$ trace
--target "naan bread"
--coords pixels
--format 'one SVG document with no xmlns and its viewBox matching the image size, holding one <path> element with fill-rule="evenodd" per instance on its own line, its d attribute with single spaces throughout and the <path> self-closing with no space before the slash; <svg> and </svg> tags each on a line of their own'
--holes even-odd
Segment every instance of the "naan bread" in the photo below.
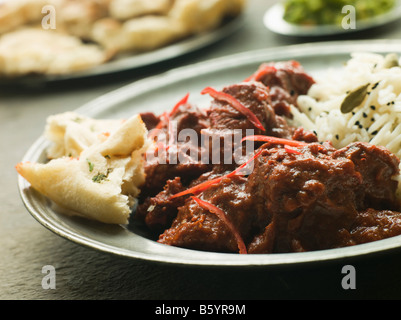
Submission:
<svg viewBox="0 0 401 320">
<path fill-rule="evenodd" d="M 0 3 L 0 34 L 14 30 L 18 27 L 29 24 L 38 22 L 43 18 L 42 9 L 43 7 L 48 4 L 48 0 L 8 0 Z"/>
<path fill-rule="evenodd" d="M 47 0 L 51 2 L 54 1 L 54 6 L 57 13 L 56 20 L 57 29 L 63 30 L 69 34 L 85 40 L 91 40 L 91 36 L 93 24 L 98 20 L 107 17 L 109 13 L 108 7 L 111 0 Z"/>
<path fill-rule="evenodd" d="M 173 0 L 124 0 L 111 0 L 109 8 L 110 16 L 116 19 L 121 20 L 126 20 L 146 15 L 167 15 L 167 13 L 170 9 L 173 2 Z"/>
<path fill-rule="evenodd" d="M 96 143 L 101 143 L 105 141 L 111 132 L 115 132 L 119 126 L 121 126 L 123 120 L 117 119 L 95 119 L 78 114 L 74 112 L 67 112 L 54 115 L 48 117 L 44 133 L 45 138 L 51 142 L 51 146 L 47 149 L 47 158 L 52 159 L 59 158 L 64 156 L 77 158 L 82 152 L 90 146 Z"/>
<path fill-rule="evenodd" d="M 78 71 L 82 71 L 98 65 L 102 64 L 110 58 L 109 54 L 97 45 L 83 43 L 79 38 L 52 30 L 46 30 L 39 28 L 27 27 L 3 35 L 0 39 L 0 75 L 15 76 L 35 73 L 52 75 L 57 74 L 67 74 Z"/>
<path fill-rule="evenodd" d="M 108 18 L 100 20 L 94 24 L 92 38 L 108 50 L 118 52 L 149 51 L 163 46 L 176 40 L 185 33 L 180 24 L 166 16 L 144 16 L 123 22 L 114 19 Z"/>
<path fill-rule="evenodd" d="M 133 54 L 157 49 L 191 36 L 217 28 L 226 17 L 236 16 L 243 10 L 246 0 L 8 0 L 0 4 L 0 70 L 0 76 L 21 76 L 33 73 L 49 75 L 71 74 L 101 65 L 118 55 L 129 53 Z M 52 8 L 55 14 L 49 25 L 51 15 L 48 8 Z"/>
<path fill-rule="evenodd" d="M 194 34 L 210 30 L 219 26 L 225 17 L 238 15 L 242 10 L 245 4 L 245 0 L 175 0 L 174 4 L 169 13 L 170 18 L 181 24 L 186 31 L 187 34 Z"/>
<path fill-rule="evenodd" d="M 21 162 L 16 167 L 18 173 L 28 181 L 32 187 L 50 199 L 61 208 L 64 214 L 76 215 L 101 222 L 112 224 L 126 224 L 130 215 L 131 208 L 145 180 L 145 175 L 143 165 L 143 155 L 146 151 L 148 143 L 146 126 L 138 114 L 125 121 L 120 122 L 116 129 L 104 134 L 103 137 L 97 138 L 90 137 L 81 146 L 83 150 L 78 157 L 70 157 L 65 155 L 61 157 L 53 159 L 46 163 Z M 53 140 L 61 144 L 63 132 L 59 131 L 60 136 Z M 87 128 L 85 123 L 81 132 L 85 132 Z M 65 145 L 65 152 L 71 152 Z M 68 134 L 68 124 L 64 133 Z M 104 126 L 103 121 L 98 128 Z M 65 116 L 70 117 L 71 113 Z"/>
</svg>

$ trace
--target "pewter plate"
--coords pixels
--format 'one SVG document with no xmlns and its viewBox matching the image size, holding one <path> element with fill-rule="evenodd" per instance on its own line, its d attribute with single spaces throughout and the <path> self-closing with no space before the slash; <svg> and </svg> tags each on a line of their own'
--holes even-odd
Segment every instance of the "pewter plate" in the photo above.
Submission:
<svg viewBox="0 0 401 320">
<path fill-rule="evenodd" d="M 248 52 L 191 65 L 133 83 L 100 97 L 74 111 L 95 118 L 120 118 L 144 111 L 151 111 L 158 113 L 169 109 L 189 91 L 191 102 L 197 103 L 201 107 L 206 105 L 211 101 L 199 92 L 206 86 L 220 87 L 239 82 L 255 71 L 262 62 L 294 59 L 299 61 L 310 74 L 317 75 L 332 67 L 339 68 L 350 58 L 350 53 L 358 51 L 385 53 L 392 52 L 401 53 L 401 41 L 384 41 L 325 43 L 306 44 Z M 105 252 L 136 259 L 179 265 L 231 267 L 243 267 L 297 265 L 332 261 L 352 257 L 359 257 L 401 248 L 401 236 L 352 247 L 301 253 L 246 255 L 205 252 L 168 246 L 158 243 L 147 236 L 146 231 L 136 226 L 112 226 L 93 222 L 78 218 L 71 218 L 58 213 L 49 200 L 32 189 L 27 181 L 19 176 L 18 181 L 20 193 L 25 206 L 33 217 L 44 226 L 58 235 L 79 244 Z M 49 143 L 40 136 L 27 152 L 22 161 L 46 162 L 45 151 Z"/>
<path fill-rule="evenodd" d="M 401 1 L 398 0 L 394 8 L 388 12 L 372 18 L 356 22 L 355 28 L 342 28 L 341 26 L 331 25 L 307 26 L 303 26 L 289 23 L 283 19 L 284 13 L 284 7 L 282 3 L 278 3 L 269 8 L 266 12 L 263 18 L 263 22 L 266 28 L 278 34 L 289 36 L 315 37 L 324 36 L 329 36 L 349 33 L 361 31 L 385 25 L 398 20 L 401 18 Z"/>
</svg>

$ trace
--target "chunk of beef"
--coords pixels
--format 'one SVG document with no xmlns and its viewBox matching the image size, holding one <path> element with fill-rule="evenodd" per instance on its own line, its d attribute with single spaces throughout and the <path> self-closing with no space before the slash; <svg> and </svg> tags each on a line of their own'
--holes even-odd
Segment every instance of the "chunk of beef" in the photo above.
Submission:
<svg viewBox="0 0 401 320">
<path fill-rule="evenodd" d="M 178 133 L 185 129 L 190 129 L 194 130 L 198 134 L 200 134 L 202 130 L 209 127 L 209 121 L 207 113 L 203 110 L 199 108 L 195 105 L 190 103 L 187 103 L 180 105 L 178 109 L 174 111 L 174 113 L 170 115 L 169 122 L 175 122 L 175 126 L 177 129 Z M 168 124 L 165 124 L 163 128 L 167 129 Z"/>
<path fill-rule="evenodd" d="M 149 131 L 155 128 L 161 120 L 160 117 L 151 112 L 143 112 L 145 113 L 141 113 L 140 115 L 146 127 Z"/>
<path fill-rule="evenodd" d="M 265 151 L 256 162 L 254 171 L 249 178 L 248 187 L 257 200 L 256 205 L 257 210 L 267 210 L 270 214 L 270 221 L 261 234 L 257 235 L 249 246 L 252 253 L 260 253 L 264 250 L 276 252 L 308 251 L 340 247 L 355 244 L 356 239 L 349 235 L 364 220 L 361 211 L 368 210 L 370 204 L 374 203 L 382 210 L 399 207 L 395 197 L 397 185 L 393 183 L 392 177 L 398 173 L 397 159 L 382 148 L 363 143 L 357 143 L 338 151 L 330 148 L 326 151 L 315 144 L 310 145 L 300 154 L 287 154 L 281 150 L 270 149 Z M 401 228 L 395 229 L 394 234 L 398 234 Z M 381 190 L 385 185 L 386 191 Z M 262 176 L 264 182 L 259 181 Z"/>
<path fill-rule="evenodd" d="M 270 104 L 270 99 L 268 90 L 261 82 L 244 82 L 223 88 L 223 93 L 230 95 L 251 111 L 258 119 L 266 130 L 264 131 L 258 128 L 243 114 L 226 101 L 217 98 L 212 101 L 209 112 L 210 124 L 210 128 L 203 131 L 203 136 L 208 140 L 208 144 L 211 163 L 216 164 L 222 163 L 229 164 L 238 163 L 238 159 L 249 154 L 248 145 L 241 142 L 241 138 L 247 135 L 256 135 L 260 134 L 286 138 L 291 138 L 294 129 L 288 125 L 286 119 L 276 115 Z M 252 144 L 249 148 L 253 148 Z"/>
<path fill-rule="evenodd" d="M 360 212 L 359 212 L 352 229 L 350 231 L 350 237 L 352 240 L 352 244 L 361 244 L 388 238 L 399 235 L 401 234 L 401 213 L 399 212 L 388 210 L 377 210 L 369 208 Z"/>
<path fill-rule="evenodd" d="M 166 118 L 162 118 L 158 128 L 151 133 L 155 138 L 156 143 L 154 148 L 149 149 L 146 156 L 145 173 L 147 178 L 143 190 L 143 194 L 153 196 L 162 190 L 167 181 L 176 177 L 180 177 L 183 183 L 188 183 L 210 169 L 210 164 L 201 162 L 202 149 L 200 135 L 201 131 L 209 126 L 207 115 L 202 110 L 191 104 L 187 103 L 180 106 L 173 114 Z M 196 135 L 192 135 L 192 139 L 187 138 L 184 134 L 187 129 Z"/>
<path fill-rule="evenodd" d="M 337 231 L 341 228 L 349 226 L 353 221 L 356 214 L 354 189 L 361 184 L 362 178 L 351 161 L 346 159 L 333 159 L 330 154 L 331 150 L 327 151 L 318 144 L 313 144 L 302 149 L 302 154 L 289 153 L 284 149 L 266 149 L 256 161 L 254 170 L 248 179 L 249 193 L 253 194 L 255 199 L 256 211 L 268 211 L 270 223 L 273 223 L 274 229 L 269 231 L 275 233 L 273 248 L 274 252 L 290 252 L 295 250 L 294 243 L 300 242 L 305 250 L 311 250 L 331 246 L 331 241 L 338 242 Z"/>
<path fill-rule="evenodd" d="M 215 99 L 212 103 L 209 114 L 210 120 L 210 129 L 224 130 L 228 129 L 232 130 L 237 129 L 242 129 L 245 136 L 245 129 L 254 130 L 253 134 L 263 134 L 281 137 L 290 137 L 293 129 L 289 127 L 285 119 L 276 115 L 271 106 L 271 100 L 269 91 L 263 84 L 256 82 L 244 82 L 242 83 L 228 86 L 223 89 L 223 92 L 230 95 L 239 101 L 247 108 L 253 112 L 262 124 L 266 131 L 256 128 L 247 117 L 242 114 L 227 102 Z"/>
<path fill-rule="evenodd" d="M 251 78 L 249 80 L 261 81 L 265 85 L 270 88 L 270 94 L 272 102 L 272 105 L 277 115 L 284 115 L 290 118 L 290 105 L 297 106 L 297 100 L 299 95 L 307 94 L 310 88 L 315 82 L 313 78 L 306 73 L 300 63 L 296 61 L 284 61 L 280 62 L 263 63 Z"/>
<path fill-rule="evenodd" d="M 197 178 L 204 173 L 211 170 L 211 165 L 207 163 L 203 163 L 200 161 L 194 161 L 192 156 L 187 156 L 187 152 L 194 147 L 181 144 L 177 147 L 177 151 L 172 154 L 167 150 L 159 150 L 159 153 L 155 156 L 154 161 L 148 161 L 145 166 L 146 181 L 145 184 L 142 188 L 142 192 L 144 195 L 151 196 L 156 194 L 161 190 L 162 190 L 167 181 L 175 178 L 176 177 L 180 177 L 184 185 L 190 184 L 192 180 Z M 193 153 L 196 154 L 201 151 L 197 148 L 196 148 Z M 165 159 L 165 162 L 159 162 L 160 157 Z M 175 161 L 170 162 L 170 154 Z M 186 158 L 185 163 L 178 160 L 185 158 Z M 164 156 L 160 154 L 164 152 Z"/>
<path fill-rule="evenodd" d="M 229 252 L 238 252 L 238 245 L 235 236 L 225 222 L 216 215 L 202 208 L 193 199 L 188 199 L 184 206 L 179 208 L 177 217 L 170 228 L 165 231 L 159 238 L 159 242 L 164 244 L 210 251 Z M 252 198 L 245 190 L 246 178 L 240 176 L 236 176 L 232 178 L 224 178 L 222 181 L 206 190 L 202 195 L 202 199 L 220 208 L 244 240 L 250 237 L 254 228 L 261 224 L 266 224 L 266 217 L 249 214 L 252 210 Z"/>
<path fill-rule="evenodd" d="M 184 190 L 184 188 L 179 177 L 172 180 L 168 180 L 163 190 L 153 197 L 146 198 L 144 202 L 138 206 L 136 213 L 137 218 L 143 220 L 149 229 L 152 231 L 160 233 L 170 226 L 177 213 L 177 208 L 184 205 L 185 199 L 184 197 L 171 198 L 171 196 Z"/>
<path fill-rule="evenodd" d="M 315 133 L 308 131 L 301 127 L 295 129 L 291 140 L 302 141 L 309 143 L 318 142 L 318 139 Z"/>
<path fill-rule="evenodd" d="M 398 182 L 392 178 L 398 174 L 399 170 L 399 159 L 389 151 L 383 147 L 368 144 L 366 143 L 358 142 L 350 145 L 337 151 L 333 154 L 333 158 L 345 158 L 351 160 L 354 164 L 357 170 L 363 177 L 363 182 L 358 192 L 357 198 L 359 199 L 358 208 L 373 208 L 380 209 L 384 208 L 392 210 L 399 210 L 399 202 L 396 196 L 395 190 L 397 189 Z"/>
</svg>

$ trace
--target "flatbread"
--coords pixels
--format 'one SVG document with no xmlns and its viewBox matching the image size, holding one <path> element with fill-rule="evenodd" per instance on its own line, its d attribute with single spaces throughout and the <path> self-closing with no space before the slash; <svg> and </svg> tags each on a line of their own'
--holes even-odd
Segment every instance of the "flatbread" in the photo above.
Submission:
<svg viewBox="0 0 401 320">
<path fill-rule="evenodd" d="M 118 20 L 126 20 L 147 15 L 166 15 L 170 9 L 174 1 L 172 0 L 115 0 L 111 0 L 109 7 L 110 17 L 114 18 Z"/>
<path fill-rule="evenodd" d="M 62 214 L 74 215 L 109 224 L 127 224 L 135 198 L 139 195 L 141 186 L 145 183 L 144 163 L 143 155 L 146 151 L 148 143 L 146 126 L 138 114 L 121 123 L 115 130 L 106 134 L 101 138 L 92 140 L 77 157 L 62 156 L 45 163 L 22 162 L 16 165 L 17 172 L 28 181 L 34 189 L 50 199 L 61 209 Z M 66 152 L 70 151 L 65 148 Z"/>
<path fill-rule="evenodd" d="M 246 0 L 82 0 L 9 0 L 0 4 L 0 72 L 0 76 L 20 76 L 33 73 L 58 75 L 69 74 L 90 69 L 100 65 L 119 55 L 140 53 L 157 49 L 191 36 L 217 28 L 226 17 L 238 15 L 244 8 Z"/>
<path fill-rule="evenodd" d="M 144 16 L 138 18 L 129 20 L 125 22 L 120 22 L 114 19 L 108 18 L 99 21 L 95 23 L 93 28 L 92 39 L 100 44 L 109 51 L 118 52 L 142 52 L 157 49 L 184 36 L 184 31 L 179 23 L 165 16 Z"/>
<path fill-rule="evenodd" d="M 48 0 L 8 0 L 0 3 L 0 34 L 12 31 L 21 26 L 37 22 L 41 20 L 43 16 L 42 11 L 43 7 L 48 4 Z"/>
<path fill-rule="evenodd" d="M 45 30 L 39 27 L 27 27 L 7 33 L 0 37 L 0 75 L 13 76 L 24 75 L 34 73 L 52 75 L 67 74 L 88 69 L 102 64 L 110 58 L 110 54 L 96 44 L 85 44 L 79 38 L 63 33 L 51 30 Z"/>
</svg>

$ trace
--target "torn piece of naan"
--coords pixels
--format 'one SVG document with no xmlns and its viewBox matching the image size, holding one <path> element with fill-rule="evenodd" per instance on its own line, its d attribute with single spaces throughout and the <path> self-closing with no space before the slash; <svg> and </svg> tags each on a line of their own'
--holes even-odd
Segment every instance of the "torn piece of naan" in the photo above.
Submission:
<svg viewBox="0 0 401 320">
<path fill-rule="evenodd" d="M 47 118 L 44 134 L 45 138 L 51 142 L 51 146 L 47 150 L 47 158 L 52 159 L 59 158 L 64 156 L 73 157 L 79 157 L 79 156 L 83 150 L 94 144 L 103 142 L 110 134 L 112 132 L 116 131 L 119 126 L 121 126 L 124 120 L 118 119 L 95 119 L 72 112 L 66 112 L 60 114 L 52 115 Z"/>
<path fill-rule="evenodd" d="M 148 145 L 147 130 L 140 116 L 136 115 L 125 121 L 118 121 L 119 125 L 114 124 L 115 128 L 96 137 L 88 135 L 88 139 L 79 140 L 76 144 L 62 146 L 64 142 L 73 140 L 72 135 L 65 140 L 61 139 L 62 135 L 62 130 L 58 132 L 59 137 L 52 142 L 59 146 L 54 150 L 63 150 L 68 153 L 72 150 L 79 150 L 75 147 L 83 148 L 78 157 L 71 157 L 67 155 L 52 159 L 46 163 L 20 162 L 16 167 L 18 173 L 28 181 L 32 187 L 50 199 L 64 210 L 60 211 L 65 214 L 76 215 L 109 224 L 127 224 L 135 199 L 139 194 L 145 179 L 143 156 Z M 91 119 L 76 116 L 85 120 L 81 124 L 81 134 L 87 132 L 87 126 Z M 92 120 L 100 128 L 104 125 L 106 120 Z M 64 136 L 69 135 L 69 125 L 65 126 Z M 74 114 L 66 114 L 67 119 Z"/>
</svg>

